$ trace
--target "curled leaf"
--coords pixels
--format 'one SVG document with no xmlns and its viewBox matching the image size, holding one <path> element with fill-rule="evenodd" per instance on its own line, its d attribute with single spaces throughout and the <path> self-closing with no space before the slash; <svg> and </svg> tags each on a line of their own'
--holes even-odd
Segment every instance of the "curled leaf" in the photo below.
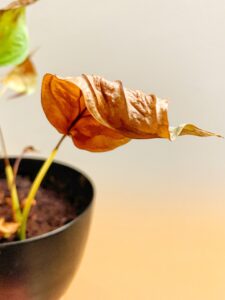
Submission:
<svg viewBox="0 0 225 300">
<path fill-rule="evenodd" d="M 183 124 L 177 127 L 171 127 L 169 128 L 170 132 L 170 136 L 172 141 L 173 141 L 179 136 L 186 135 L 190 135 L 202 137 L 208 137 L 213 136 L 222 137 L 221 135 L 212 133 L 201 129 L 196 126 L 192 124 Z"/>
<path fill-rule="evenodd" d="M 4 218 L 0 218 L 0 237 L 7 238 L 11 237 L 12 235 L 16 233 L 19 227 L 19 223 L 13 222 L 6 222 Z"/>
<path fill-rule="evenodd" d="M 42 104 L 45 114 L 52 125 L 61 133 L 71 135 L 76 146 L 82 149 L 93 151 L 107 151 L 126 143 L 131 139 L 141 139 L 164 138 L 173 140 L 175 136 L 187 134 L 202 136 L 217 135 L 200 129 L 193 125 L 184 125 L 180 130 L 170 129 L 168 119 L 168 105 L 167 101 L 150 94 L 146 94 L 141 91 L 128 89 L 124 87 L 121 81 L 109 81 L 99 76 L 84 75 L 73 78 L 67 78 L 63 79 L 50 74 L 46 74 L 43 79 L 42 88 Z"/>
<path fill-rule="evenodd" d="M 0 66 L 13 65 L 22 63 L 28 54 L 29 45 L 28 36 L 25 13 L 25 7 L 22 6 L 14 9 L 5 9 L 0 10 Z"/>
<path fill-rule="evenodd" d="M 107 127 L 97 121 L 88 110 L 85 103 L 85 99 L 79 87 L 72 82 L 67 80 L 61 79 L 48 73 L 44 78 L 42 88 L 42 105 L 48 119 L 57 130 L 64 134 L 70 134 L 72 137 L 74 142 L 77 147 L 91 151 L 104 151 L 111 150 L 123 144 L 127 143 L 130 140 L 115 130 Z"/>
<path fill-rule="evenodd" d="M 2 90 L 1 95 L 8 89 L 10 89 L 16 92 L 16 94 L 12 97 L 16 97 L 22 95 L 28 94 L 32 94 L 36 90 L 37 82 L 37 73 L 34 65 L 29 55 L 25 60 L 25 61 L 18 65 L 13 68 L 6 76 L 1 79 L 3 86 Z"/>
</svg>

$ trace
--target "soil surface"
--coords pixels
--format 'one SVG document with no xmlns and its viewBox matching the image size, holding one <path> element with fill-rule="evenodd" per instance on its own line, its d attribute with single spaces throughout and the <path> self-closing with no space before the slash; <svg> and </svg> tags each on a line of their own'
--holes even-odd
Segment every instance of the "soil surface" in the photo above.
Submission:
<svg viewBox="0 0 225 300">
<path fill-rule="evenodd" d="M 65 194 L 56 192 L 50 189 L 39 188 L 29 216 L 28 224 L 27 229 L 27 238 L 34 237 L 53 230 L 67 223 L 72 220 L 76 217 L 76 213 L 75 208 L 70 202 L 66 200 Z M 8 189 L 7 184 L 5 179 L 0 179 L 0 218 L 3 218 L 7 221 L 13 221 L 11 205 L 11 201 L 10 194 Z M 18 194 L 20 201 L 22 207 L 28 194 L 31 183 L 29 179 L 18 176 L 16 182 L 17 187 L 18 191 Z M 0 238 L 0 242 L 6 242 L 8 241 L 17 240 L 17 236 L 15 235 L 7 240 Z"/>
</svg>

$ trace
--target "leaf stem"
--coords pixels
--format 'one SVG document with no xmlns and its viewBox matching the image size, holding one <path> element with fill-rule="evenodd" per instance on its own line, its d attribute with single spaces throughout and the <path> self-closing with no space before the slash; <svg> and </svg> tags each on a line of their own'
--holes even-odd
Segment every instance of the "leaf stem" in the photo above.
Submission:
<svg viewBox="0 0 225 300">
<path fill-rule="evenodd" d="M 28 217 L 29 215 L 33 200 L 35 197 L 40 185 L 49 169 L 57 153 L 60 146 L 64 139 L 65 139 L 66 135 L 63 135 L 53 150 L 50 154 L 50 155 L 47 159 L 43 164 L 38 173 L 31 187 L 27 198 L 25 204 L 22 215 L 22 222 L 19 234 L 20 239 L 23 240 L 26 238 L 26 230 Z"/>
<path fill-rule="evenodd" d="M 0 138 L 2 146 L 4 159 L 5 167 L 5 171 L 7 182 L 8 187 L 10 192 L 12 203 L 13 216 L 14 220 L 20 224 L 22 220 L 22 214 L 20 209 L 20 205 L 16 187 L 15 180 L 12 167 L 11 166 L 8 157 L 5 142 L 3 134 L 1 128 L 0 129 Z"/>
<path fill-rule="evenodd" d="M 22 215 L 20 207 L 19 200 L 17 192 L 16 184 L 15 183 L 13 171 L 11 165 L 6 165 L 5 168 L 5 172 L 7 180 L 8 188 L 9 188 L 12 201 L 12 205 L 13 215 L 14 220 L 20 224 L 22 220 Z"/>
</svg>

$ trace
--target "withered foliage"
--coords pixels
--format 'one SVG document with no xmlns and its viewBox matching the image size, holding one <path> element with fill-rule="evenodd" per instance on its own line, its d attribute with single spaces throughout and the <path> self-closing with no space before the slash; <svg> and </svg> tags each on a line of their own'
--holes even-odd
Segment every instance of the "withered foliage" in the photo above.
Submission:
<svg viewBox="0 0 225 300">
<path fill-rule="evenodd" d="M 4 218 L 0 218 L 0 239 L 1 237 L 6 238 L 8 238 L 17 232 L 18 228 L 19 228 L 19 224 L 15 222 L 6 222 Z"/>
<path fill-rule="evenodd" d="M 15 9 L 22 7 L 24 7 L 34 3 L 38 1 L 39 0 L 17 0 L 15 1 L 14 1 L 10 3 L 4 8 L 4 10 Z"/>
<path fill-rule="evenodd" d="M 164 138 L 172 140 L 181 135 L 212 136 L 218 136 L 218 135 L 201 129 L 191 124 L 186 124 L 173 128 L 169 126 L 168 115 L 168 103 L 166 99 L 161 99 L 154 95 L 145 93 L 141 91 L 128 89 L 124 87 L 121 81 L 109 81 L 97 75 L 84 75 L 76 77 L 61 78 L 51 74 L 46 74 L 43 79 L 42 88 L 42 104 L 45 114 L 52 125 L 60 132 L 71 136 L 75 145 L 79 148 L 95 152 L 111 150 L 130 141 L 130 139 L 143 139 Z"/>
<path fill-rule="evenodd" d="M 28 95 L 34 93 L 36 89 L 37 85 L 37 81 L 38 75 L 35 67 L 29 55 L 25 60 L 25 61 L 20 64 L 16 66 L 7 74 L 0 80 L 1 84 L 2 82 L 3 87 L 0 93 L 1 96 L 6 90 L 10 89 L 16 92 L 13 96 L 13 97 L 17 97 L 21 95 Z"/>
</svg>

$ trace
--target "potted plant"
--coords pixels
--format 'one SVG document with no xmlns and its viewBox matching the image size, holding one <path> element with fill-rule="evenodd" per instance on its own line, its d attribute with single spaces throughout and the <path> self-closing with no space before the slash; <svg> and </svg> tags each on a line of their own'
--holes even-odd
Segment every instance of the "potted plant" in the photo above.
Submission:
<svg viewBox="0 0 225 300">
<path fill-rule="evenodd" d="M 0 163 L 0 293 L 1 299 L 40 300 L 55 300 L 61 297 L 68 285 L 80 261 L 88 232 L 91 216 L 93 197 L 93 188 L 87 177 L 70 167 L 54 162 L 55 157 L 65 138 L 69 136 L 76 147 L 87 151 L 98 152 L 108 151 L 128 143 L 132 139 L 145 139 L 162 138 L 173 140 L 182 135 L 209 136 L 220 136 L 201 129 L 192 124 L 184 124 L 177 127 L 170 127 L 167 114 L 168 103 L 154 95 L 150 95 L 138 90 L 125 89 L 121 81 L 109 81 L 97 75 L 83 75 L 75 77 L 62 78 L 51 74 L 47 74 L 42 78 L 41 101 L 44 112 L 49 121 L 61 134 L 58 142 L 46 160 L 14 158 L 9 159 L 2 133 L 1 140 L 4 156 Z M 3 19 L 10 23 L 13 19 L 13 27 L 3 35 L 4 47 L 0 48 L 1 53 L 0 64 L 17 64 L 15 68 L 5 77 L 4 86 L 13 88 L 17 93 L 28 94 L 33 90 L 36 74 L 27 51 L 27 46 L 23 43 L 26 38 L 23 14 L 27 5 L 34 1 L 16 1 L 4 10 L 0 11 L 0 34 L 4 24 Z M 18 31 L 22 37 L 22 44 L 15 43 L 15 35 Z M 14 47 L 18 50 L 16 56 Z"/>
<path fill-rule="evenodd" d="M 81 259 L 88 233 L 91 216 L 93 196 L 93 189 L 91 183 L 83 174 L 68 166 L 56 163 L 53 163 L 43 182 L 43 195 L 39 195 L 43 206 L 46 210 L 51 209 L 51 204 L 48 209 L 44 203 L 44 201 L 48 200 L 47 196 L 55 198 L 62 197 L 69 202 L 74 204 L 73 206 L 76 212 L 76 216 L 64 225 L 54 230 L 39 236 L 35 236 L 22 241 L 18 240 L 8 242 L 6 239 L 0 242 L 0 299 L 16 299 L 20 300 L 41 299 L 60 299 L 72 279 Z M 22 178 L 33 180 L 43 163 L 43 160 L 33 159 L 24 159 L 21 164 L 19 173 L 20 175 L 20 185 Z M 39 223 L 41 220 L 41 214 L 39 220 L 30 220 L 33 226 L 46 226 L 46 222 Z M 0 163 L 1 176 L 3 176 L 4 164 L 2 160 Z M 41 211 L 41 205 L 35 209 Z M 57 208 L 53 208 L 53 212 L 57 213 Z M 14 164 L 14 159 L 9 162 Z M 31 215 L 35 216 L 35 212 Z"/>
<path fill-rule="evenodd" d="M 4 151 L 4 158 L 0 160 L 0 289 L 0 299 L 24 300 L 29 299 L 59 299 L 64 292 L 75 273 L 80 261 L 88 234 L 93 203 L 93 186 L 87 177 L 72 167 L 57 162 L 52 163 L 54 155 L 45 161 L 38 159 L 22 159 L 25 152 L 32 151 L 34 147 L 26 147 L 21 156 L 10 159 L 9 160 L 2 132 L 1 133 L 1 145 Z M 37 73 L 29 52 L 29 38 L 25 15 L 27 6 L 36 1 L 22 0 L 11 3 L 6 7 L 0 10 L 0 66 L 14 65 L 13 69 L 0 80 L 2 85 L 0 96 L 10 89 L 17 93 L 12 97 L 34 93 L 37 83 Z M 30 202 L 26 200 L 30 190 L 30 198 L 34 198 Z M 44 176 L 42 188 L 38 188 Z M 33 197 L 38 190 L 37 196 Z M 29 219 L 27 224 L 28 214 Z"/>
</svg>

